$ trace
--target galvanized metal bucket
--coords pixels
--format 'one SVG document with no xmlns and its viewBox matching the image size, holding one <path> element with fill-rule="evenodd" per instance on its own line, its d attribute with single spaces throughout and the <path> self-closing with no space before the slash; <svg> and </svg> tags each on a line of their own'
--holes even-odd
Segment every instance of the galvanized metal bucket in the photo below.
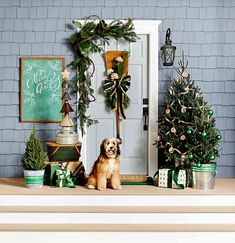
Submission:
<svg viewBox="0 0 235 243">
<path fill-rule="evenodd" d="M 191 165 L 192 177 L 192 186 L 194 189 L 205 190 L 210 190 L 215 188 L 215 184 L 216 168 L 216 164 L 214 163 L 211 163 L 207 164 L 203 164 L 197 165 L 199 164 L 193 164 Z"/>
<path fill-rule="evenodd" d="M 43 186 L 44 174 L 45 170 L 34 170 L 36 171 L 30 170 L 24 170 L 24 174 L 25 182 L 27 188 L 41 188 Z"/>
</svg>

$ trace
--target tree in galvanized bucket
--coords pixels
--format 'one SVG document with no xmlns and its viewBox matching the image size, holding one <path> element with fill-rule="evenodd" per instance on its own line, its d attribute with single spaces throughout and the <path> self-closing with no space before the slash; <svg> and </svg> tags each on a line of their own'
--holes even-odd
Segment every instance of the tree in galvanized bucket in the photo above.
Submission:
<svg viewBox="0 0 235 243">
<path fill-rule="evenodd" d="M 185 63 L 183 54 L 182 60 L 179 62 L 179 66 L 176 70 L 178 75 L 176 79 L 171 83 L 165 103 L 165 109 L 160 116 L 158 122 L 158 136 L 155 142 L 156 146 L 164 151 L 165 158 L 167 162 L 185 162 L 189 164 L 193 163 L 198 164 L 206 164 L 214 161 L 219 155 L 219 145 L 221 138 L 220 131 L 216 128 L 216 124 L 211 107 L 204 99 L 200 88 L 190 79 L 190 75 L 187 71 L 188 62 Z"/>
</svg>

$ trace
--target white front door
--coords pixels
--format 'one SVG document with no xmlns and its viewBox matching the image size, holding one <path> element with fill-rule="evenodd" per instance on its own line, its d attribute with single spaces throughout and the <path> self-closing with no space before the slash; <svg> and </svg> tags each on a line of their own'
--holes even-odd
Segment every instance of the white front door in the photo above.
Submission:
<svg viewBox="0 0 235 243">
<path fill-rule="evenodd" d="M 121 174 L 142 174 L 147 175 L 148 164 L 147 153 L 147 141 L 148 131 L 143 129 L 144 122 L 143 115 L 143 98 L 148 98 L 148 72 L 147 68 L 148 52 L 148 44 L 147 35 L 137 35 L 141 38 L 134 43 L 130 43 L 123 41 L 110 40 L 110 45 L 105 45 L 105 51 L 110 50 L 126 50 L 130 52 L 129 61 L 129 73 L 131 76 L 131 85 L 127 93 L 131 100 L 131 105 L 125 112 L 127 119 L 121 121 L 121 129 L 120 133 L 123 142 L 121 146 Z M 89 111 L 91 117 L 98 120 L 99 124 L 91 126 L 87 130 L 87 169 L 89 173 L 92 166 L 99 154 L 99 146 L 105 137 L 116 137 L 116 117 L 114 111 L 109 111 L 105 108 L 103 88 L 102 88 L 105 72 L 105 67 L 104 56 L 100 54 L 95 54 L 91 57 L 94 62 L 96 67 L 95 75 L 92 82 L 96 97 L 96 101 L 91 104 Z"/>
<path fill-rule="evenodd" d="M 129 73 L 132 77 L 131 86 L 127 93 L 131 100 L 131 104 L 130 108 L 126 110 L 127 119 L 121 122 L 121 136 L 123 143 L 121 146 L 121 173 L 126 174 L 153 175 L 158 168 L 157 153 L 157 149 L 152 145 L 157 137 L 158 102 L 158 52 L 159 48 L 158 43 L 158 29 L 161 21 L 155 20 L 134 20 L 135 31 L 140 38 L 136 43 L 128 43 L 124 41 L 117 42 L 112 40 L 109 45 L 104 48 L 107 50 L 126 50 L 130 52 L 129 65 Z M 99 149 L 101 141 L 106 137 L 116 137 L 115 113 L 105 110 L 104 97 L 102 85 L 105 73 L 105 66 L 104 57 L 100 54 L 95 54 L 91 57 L 94 62 L 96 67 L 95 75 L 92 80 L 92 84 L 95 91 L 97 100 L 91 104 L 88 113 L 93 118 L 98 119 L 99 123 L 88 128 L 84 137 L 79 139 L 82 143 L 82 151 L 81 158 L 84 162 L 87 172 L 89 173 L 94 162 L 99 154 Z M 143 130 L 143 98 L 149 98 L 149 119 L 147 120 L 148 130 L 146 131 Z M 79 22 L 84 23 L 84 20 L 78 20 Z M 106 20 L 107 24 L 112 20 Z"/>
</svg>

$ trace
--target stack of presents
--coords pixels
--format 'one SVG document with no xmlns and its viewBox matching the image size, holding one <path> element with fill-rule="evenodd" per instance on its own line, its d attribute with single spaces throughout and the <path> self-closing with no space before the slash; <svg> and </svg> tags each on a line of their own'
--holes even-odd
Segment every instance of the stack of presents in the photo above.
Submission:
<svg viewBox="0 0 235 243">
<path fill-rule="evenodd" d="M 62 98 L 63 104 L 61 111 L 64 115 L 62 120 L 60 124 L 61 128 L 56 137 L 56 142 L 47 142 L 47 149 L 49 161 L 45 169 L 44 183 L 45 185 L 61 187 L 68 187 L 72 188 L 76 185 L 84 185 L 86 181 L 85 169 L 82 162 L 79 161 L 81 149 L 81 144 L 78 140 L 78 136 L 73 128 L 74 124 L 71 118 L 69 113 L 74 111 L 69 102 L 71 99 L 68 93 L 68 83 L 67 78 L 69 77 L 69 73 L 66 69 L 62 74 L 64 79 L 63 84 L 64 93 Z"/>
<path fill-rule="evenodd" d="M 72 188 L 76 185 L 84 185 L 86 181 L 86 176 L 85 169 L 83 163 L 79 161 L 81 148 L 81 143 L 74 144 L 68 145 L 64 145 L 51 142 L 47 142 L 48 154 L 49 161 L 45 169 L 44 183 L 45 185 L 61 187 L 68 187 Z"/>
</svg>

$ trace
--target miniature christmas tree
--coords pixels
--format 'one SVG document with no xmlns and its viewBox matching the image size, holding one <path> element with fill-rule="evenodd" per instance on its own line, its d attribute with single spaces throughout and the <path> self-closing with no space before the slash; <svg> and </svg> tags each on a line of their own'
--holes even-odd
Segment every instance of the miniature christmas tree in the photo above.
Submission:
<svg viewBox="0 0 235 243">
<path fill-rule="evenodd" d="M 219 156 L 218 148 L 221 138 L 221 136 L 218 130 L 215 126 L 215 118 L 212 117 L 213 111 L 204 99 L 200 88 L 194 84 L 187 72 L 188 63 L 184 64 L 184 55 L 181 62 L 179 62 L 179 66 L 176 70 L 178 74 L 177 78 L 172 82 L 168 91 L 168 95 L 165 103 L 166 107 L 164 112 L 160 116 L 158 123 L 158 137 L 155 143 L 156 146 L 164 151 L 166 161 L 174 163 L 186 163 L 184 162 L 199 164 L 204 164 L 212 162 Z"/>
<path fill-rule="evenodd" d="M 69 78 L 69 73 L 66 69 L 62 74 L 64 80 L 63 83 L 64 93 L 62 98 L 63 102 L 63 107 L 62 105 L 61 113 L 64 113 L 64 116 L 60 124 L 61 128 L 61 129 L 57 134 L 56 139 L 56 143 L 61 144 L 73 144 L 78 143 L 78 137 L 77 133 L 73 130 L 74 124 L 71 117 L 69 113 L 74 111 L 69 102 L 71 99 L 68 93 L 68 81 L 65 79 Z"/>
<path fill-rule="evenodd" d="M 47 156 L 43 149 L 43 147 L 41 141 L 35 137 L 36 135 L 36 129 L 34 128 L 26 144 L 25 153 L 23 156 L 22 160 L 22 164 L 25 170 L 43 170 L 46 165 L 45 161 L 47 160 Z"/>
</svg>

